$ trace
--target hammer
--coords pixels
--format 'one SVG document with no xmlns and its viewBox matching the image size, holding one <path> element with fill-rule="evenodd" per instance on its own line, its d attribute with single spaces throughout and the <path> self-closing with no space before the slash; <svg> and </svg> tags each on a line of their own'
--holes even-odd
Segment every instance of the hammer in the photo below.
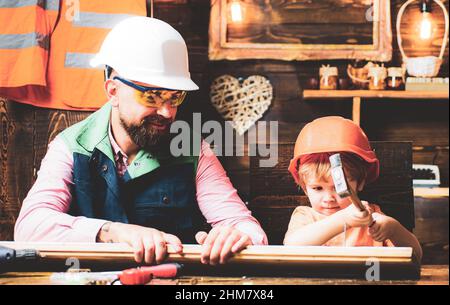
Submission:
<svg viewBox="0 0 450 305">
<path fill-rule="evenodd" d="M 335 187 L 337 193 L 341 198 L 345 198 L 350 197 L 351 202 L 361 211 L 367 211 L 366 207 L 363 204 L 355 192 L 348 183 L 346 179 L 341 158 L 339 152 L 330 156 L 329 158 L 331 166 L 331 174 Z M 373 225 L 375 222 L 372 218 L 372 221 L 369 227 Z"/>
</svg>

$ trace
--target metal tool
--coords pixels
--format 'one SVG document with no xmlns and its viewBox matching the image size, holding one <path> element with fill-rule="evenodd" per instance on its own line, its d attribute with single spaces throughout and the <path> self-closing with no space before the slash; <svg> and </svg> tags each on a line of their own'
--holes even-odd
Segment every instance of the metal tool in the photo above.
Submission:
<svg viewBox="0 0 450 305">
<path fill-rule="evenodd" d="M 339 152 L 330 156 L 329 158 L 331 166 L 331 174 L 335 187 L 336 192 L 341 198 L 345 198 L 350 197 L 351 202 L 361 211 L 368 211 L 364 205 L 359 198 L 356 193 L 351 187 L 348 183 L 346 179 L 342 162 Z M 372 219 L 371 226 L 376 222 Z"/>
<path fill-rule="evenodd" d="M 29 249 L 17 250 L 2 246 L 0 246 L 0 272 L 10 269 L 14 266 L 18 264 L 22 264 L 25 262 L 39 259 L 40 257 L 39 251 L 33 249 Z"/>
<path fill-rule="evenodd" d="M 103 284 L 112 284 L 118 282 L 124 285 L 144 285 L 150 282 L 154 278 L 175 278 L 179 273 L 183 267 L 183 265 L 176 263 L 169 263 L 155 266 L 149 266 L 127 269 L 122 271 L 104 272 L 76 272 L 54 273 L 51 277 L 51 281 L 56 284 L 74 284 L 83 285 L 100 283 Z"/>
</svg>

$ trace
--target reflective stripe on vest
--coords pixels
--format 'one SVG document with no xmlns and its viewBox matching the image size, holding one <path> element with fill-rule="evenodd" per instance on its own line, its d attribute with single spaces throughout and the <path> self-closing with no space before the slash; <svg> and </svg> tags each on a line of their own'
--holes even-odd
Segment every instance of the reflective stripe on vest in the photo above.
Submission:
<svg viewBox="0 0 450 305">
<path fill-rule="evenodd" d="M 95 69 L 102 70 L 101 66 L 98 68 L 94 68 L 90 66 L 90 61 L 95 55 L 96 54 L 84 53 L 66 53 L 65 62 L 65 67 L 76 68 L 91 69 Z"/>
<path fill-rule="evenodd" d="M 110 30 L 117 24 L 127 18 L 132 17 L 136 15 L 122 14 L 107 14 L 99 13 L 85 12 L 79 14 L 79 19 L 74 19 L 72 23 L 73 27 L 82 27 L 89 28 L 106 29 Z M 80 68 L 98 70 L 103 68 L 100 67 L 96 68 L 90 67 L 90 60 L 94 57 L 96 53 L 75 53 L 67 52 L 65 59 L 65 67 L 70 68 Z"/>
<path fill-rule="evenodd" d="M 28 6 L 39 6 L 45 9 L 46 10 L 59 10 L 59 0 L 0 0 L 0 8 L 18 8 Z"/>
<path fill-rule="evenodd" d="M 27 6 L 38 5 L 38 0 L 0 0 L 0 8 L 15 8 Z"/>
<path fill-rule="evenodd" d="M 46 50 L 50 49 L 49 48 L 49 36 L 38 33 L 29 33 L 25 34 L 8 34 L 0 35 L 0 49 L 21 49 L 33 47 L 38 46 Z"/>
<path fill-rule="evenodd" d="M 73 24 L 74 27 L 89 27 L 107 29 L 111 29 L 122 20 L 135 16 L 136 15 L 122 14 L 105 14 L 99 13 L 85 12 L 79 14 L 79 19 L 74 19 Z"/>
<path fill-rule="evenodd" d="M 46 0 L 45 3 L 44 7 L 46 10 L 59 11 L 60 1 L 61 0 Z"/>
<path fill-rule="evenodd" d="M 0 88 L 6 88 L 0 91 L 5 98 L 18 97 L 22 100 L 26 100 L 27 96 L 22 96 L 18 94 L 9 95 L 9 89 L 32 85 L 47 86 L 46 75 L 49 58 L 50 37 L 56 23 L 59 6 L 59 0 L 0 0 Z M 19 92 L 30 92 L 27 90 L 23 90 Z"/>
<path fill-rule="evenodd" d="M 90 58 L 98 52 L 105 37 L 113 26 L 127 17 L 146 15 L 146 0 L 127 0 L 115 1 L 93 0 L 77 0 L 77 6 L 70 0 L 0 0 L 0 94 L 8 98 L 14 98 L 19 101 L 41 107 L 70 110 L 91 110 L 96 109 L 103 105 L 107 99 L 103 90 L 103 71 L 90 67 L 89 62 Z M 74 18 L 68 18 L 69 14 L 79 7 Z M 27 90 L 21 90 L 25 85 Z M 42 91 L 43 85 L 46 91 Z M 12 91 L 17 88 L 17 92 Z"/>
<path fill-rule="evenodd" d="M 127 18 L 146 15 L 146 0 L 136 0 L 118 1 L 105 7 L 103 0 L 80 0 L 80 13 L 71 20 L 60 20 L 58 35 L 62 39 L 68 39 L 63 49 L 58 48 L 57 52 L 63 52 L 63 60 L 51 65 L 49 73 L 54 74 L 50 77 L 52 84 L 54 98 L 60 100 L 71 109 L 96 109 L 102 106 L 107 100 L 103 89 L 104 75 L 101 67 L 97 68 L 90 67 L 90 61 L 100 49 L 102 42 L 110 30 L 117 24 Z M 64 11 L 68 9 L 64 4 L 60 15 L 65 15 Z"/>
</svg>

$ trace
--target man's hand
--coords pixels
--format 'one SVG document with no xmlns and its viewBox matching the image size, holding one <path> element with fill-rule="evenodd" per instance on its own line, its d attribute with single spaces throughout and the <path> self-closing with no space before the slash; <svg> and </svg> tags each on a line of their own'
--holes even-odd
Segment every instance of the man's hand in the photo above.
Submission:
<svg viewBox="0 0 450 305">
<path fill-rule="evenodd" d="M 386 239 L 390 239 L 395 232 L 395 228 L 398 222 L 398 221 L 391 217 L 378 213 L 372 213 L 375 223 L 370 227 L 369 232 L 373 239 L 378 242 L 382 242 L 386 240 Z"/>
<path fill-rule="evenodd" d="M 135 260 L 138 264 L 143 262 L 143 259 L 146 264 L 161 263 L 166 258 L 167 252 L 167 244 L 172 244 L 178 253 L 182 253 L 182 243 L 176 236 L 162 232 L 158 230 L 141 226 L 128 224 L 107 222 L 109 223 L 104 224 L 98 234 L 97 241 L 100 242 L 105 242 L 128 243 L 134 250 Z"/>
<path fill-rule="evenodd" d="M 349 206 L 342 210 L 338 212 L 342 218 L 343 222 L 345 222 L 347 226 L 354 227 L 358 227 L 369 226 L 373 222 L 371 214 L 367 211 L 369 210 L 367 201 L 362 201 L 362 203 L 366 206 L 366 210 L 364 211 L 360 211 L 354 204 L 350 204 Z"/>
<path fill-rule="evenodd" d="M 206 264 L 217 265 L 218 263 L 223 264 L 229 259 L 231 255 L 240 251 L 252 244 L 251 238 L 246 234 L 230 226 L 219 226 L 213 228 L 209 233 L 209 234 L 203 231 L 198 232 L 195 237 L 198 243 L 203 246 L 201 257 L 201 263 Z"/>
</svg>

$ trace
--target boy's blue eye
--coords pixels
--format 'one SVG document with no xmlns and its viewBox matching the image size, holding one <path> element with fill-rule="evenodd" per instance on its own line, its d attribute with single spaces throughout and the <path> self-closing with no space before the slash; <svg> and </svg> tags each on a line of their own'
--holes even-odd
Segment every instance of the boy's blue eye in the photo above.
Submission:
<svg viewBox="0 0 450 305">
<path fill-rule="evenodd" d="M 313 187 L 313 190 L 319 191 L 322 190 L 322 187 Z"/>
</svg>

